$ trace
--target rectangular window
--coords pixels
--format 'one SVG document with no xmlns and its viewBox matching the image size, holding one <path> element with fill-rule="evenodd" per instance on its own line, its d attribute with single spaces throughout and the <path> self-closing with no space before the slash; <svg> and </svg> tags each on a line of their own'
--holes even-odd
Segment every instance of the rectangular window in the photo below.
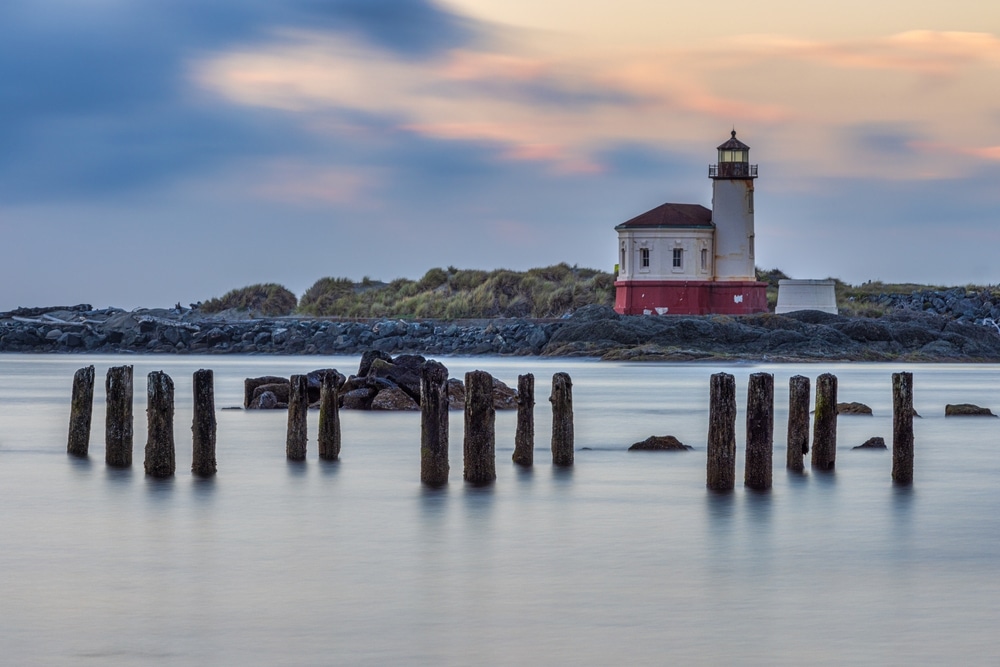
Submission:
<svg viewBox="0 0 1000 667">
<path fill-rule="evenodd" d="M 640 266 L 643 268 L 649 268 L 650 264 L 650 253 L 648 248 L 640 248 Z"/>
<path fill-rule="evenodd" d="M 683 259 L 683 248 L 673 248 L 673 268 L 681 269 L 683 265 L 682 261 Z"/>
<path fill-rule="evenodd" d="M 754 192 L 752 189 L 747 191 L 747 203 L 748 213 L 754 213 Z"/>
<path fill-rule="evenodd" d="M 708 250 L 703 248 L 700 252 L 701 266 L 701 271 L 707 271 L 708 267 Z"/>
</svg>

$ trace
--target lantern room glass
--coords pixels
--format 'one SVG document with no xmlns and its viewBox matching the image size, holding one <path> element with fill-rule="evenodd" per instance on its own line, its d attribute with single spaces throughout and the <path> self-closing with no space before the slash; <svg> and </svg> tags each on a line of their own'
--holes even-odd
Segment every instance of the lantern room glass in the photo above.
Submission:
<svg viewBox="0 0 1000 667">
<path fill-rule="evenodd" d="M 744 163 L 748 162 L 748 151 L 744 149 L 721 149 L 719 152 L 719 162 L 736 163 Z"/>
</svg>

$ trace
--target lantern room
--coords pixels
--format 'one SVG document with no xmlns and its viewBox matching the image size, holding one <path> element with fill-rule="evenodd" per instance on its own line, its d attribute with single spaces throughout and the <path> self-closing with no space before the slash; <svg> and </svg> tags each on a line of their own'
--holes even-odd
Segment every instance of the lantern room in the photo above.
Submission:
<svg viewBox="0 0 1000 667">
<path fill-rule="evenodd" d="M 714 179 L 719 178 L 725 179 L 736 178 L 742 179 L 747 178 L 753 179 L 757 178 L 757 165 L 749 165 L 749 147 L 736 138 L 736 131 L 732 130 L 730 139 L 718 147 L 718 164 L 709 166 L 709 176 Z"/>
</svg>

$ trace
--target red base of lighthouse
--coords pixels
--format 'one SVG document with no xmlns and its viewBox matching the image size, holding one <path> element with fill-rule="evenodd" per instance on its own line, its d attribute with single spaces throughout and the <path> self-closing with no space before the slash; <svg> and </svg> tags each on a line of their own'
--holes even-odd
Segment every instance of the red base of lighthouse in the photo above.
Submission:
<svg viewBox="0 0 1000 667">
<path fill-rule="evenodd" d="M 717 314 L 744 315 L 768 311 L 766 292 L 767 283 L 752 281 L 617 281 L 615 311 L 621 314 L 635 315 L 640 314 L 697 315 Z"/>
</svg>

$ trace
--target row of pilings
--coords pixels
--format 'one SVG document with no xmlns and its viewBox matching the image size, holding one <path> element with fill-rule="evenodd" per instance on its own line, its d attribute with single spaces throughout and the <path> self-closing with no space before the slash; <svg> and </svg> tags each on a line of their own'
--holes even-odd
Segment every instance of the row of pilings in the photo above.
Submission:
<svg viewBox="0 0 1000 667">
<path fill-rule="evenodd" d="M 737 407 L 735 377 L 727 373 L 718 373 L 711 376 L 706 482 L 707 488 L 718 491 L 733 490 L 736 479 L 736 429 Z M 744 487 L 756 490 L 770 490 L 772 483 L 774 389 L 773 376 L 768 373 L 753 373 L 749 378 L 747 394 Z M 913 392 L 912 373 L 903 372 L 892 374 L 893 409 L 892 464 L 891 477 L 896 484 L 911 485 L 913 478 Z M 837 377 L 831 374 L 822 374 L 817 378 L 813 425 L 811 465 L 814 470 L 833 471 L 836 460 L 837 424 Z M 809 427 L 810 379 L 797 374 L 789 379 L 789 405 L 787 439 L 786 469 L 799 473 L 804 470 L 804 457 L 809 451 Z"/>
<path fill-rule="evenodd" d="M 421 480 L 430 487 L 447 484 L 449 473 L 448 448 L 449 419 L 448 370 L 441 363 L 431 361 L 423 365 L 421 383 Z M 495 480 L 495 410 L 493 404 L 493 377 L 483 370 L 466 373 L 464 460 L 464 479 L 474 484 L 488 484 Z M 147 437 L 144 466 L 146 474 L 155 477 L 170 477 L 175 473 L 174 408 L 174 382 L 165 372 L 153 371 L 147 377 Z M 106 465 L 113 467 L 131 467 L 133 446 L 133 366 L 110 367 L 106 380 Z M 194 373 L 193 459 L 192 473 L 207 477 L 216 474 L 216 427 L 213 371 L 203 369 Z M 555 373 L 552 386 L 552 458 L 554 465 L 571 466 L 574 460 L 572 381 L 567 373 Z M 87 457 L 89 449 L 95 378 L 94 366 L 79 369 L 74 376 L 67 450 L 72 456 Z M 341 450 L 341 431 L 336 373 L 326 373 L 322 379 L 318 433 L 319 458 L 337 461 Z M 286 455 L 289 460 L 306 460 L 308 439 L 308 377 L 294 374 L 291 378 L 286 437 Z M 529 374 L 518 377 L 518 420 L 514 462 L 523 466 L 534 465 L 534 376 Z"/>
<path fill-rule="evenodd" d="M 485 370 L 466 373 L 463 448 L 465 481 L 479 486 L 496 480 L 493 377 Z M 449 408 L 447 367 L 430 360 L 421 369 L 421 481 L 431 487 L 447 485 L 449 474 Z M 734 489 L 736 478 L 736 382 L 732 374 L 718 373 L 711 376 L 706 481 L 707 488 L 721 492 Z M 770 373 L 751 373 L 747 393 L 744 487 L 756 490 L 771 489 L 773 472 L 774 382 Z M 147 409 L 148 431 L 144 465 L 147 475 L 167 478 L 175 473 L 173 421 L 174 383 L 163 371 L 153 371 L 147 377 Z M 115 467 L 131 467 L 133 443 L 132 424 L 133 375 L 131 366 L 112 367 L 107 372 L 106 464 Z M 213 371 L 201 369 L 193 374 L 194 411 L 192 472 L 200 477 L 216 474 L 216 430 Z M 892 479 L 898 484 L 913 483 L 913 416 L 912 373 L 893 373 Z M 837 424 L 837 378 L 830 373 L 817 377 L 810 465 L 816 470 L 829 471 L 835 468 Z M 574 439 L 572 381 L 568 373 L 553 374 L 550 401 L 552 409 L 551 453 L 554 466 L 571 466 L 574 462 Z M 804 457 L 809 451 L 810 378 L 798 375 L 790 377 L 786 469 L 797 472 L 804 470 Z M 88 455 L 95 376 L 93 365 L 75 372 L 67 452 L 78 457 Z M 328 372 L 322 379 L 318 441 L 320 459 L 337 460 L 342 450 L 337 374 Z M 306 375 L 292 375 L 291 379 L 285 454 L 289 460 L 305 460 L 307 451 L 308 381 Z M 526 374 L 518 377 L 517 420 L 513 461 L 520 466 L 534 465 L 534 375 Z"/>
<path fill-rule="evenodd" d="M 491 484 L 496 478 L 495 455 L 495 411 L 493 401 L 494 378 L 488 372 L 476 370 L 465 374 L 464 436 L 463 443 L 463 480 L 475 485 Z M 421 389 L 421 481 L 428 486 L 439 487 L 447 484 L 449 476 L 449 410 L 447 384 L 448 372 L 444 366 L 436 362 L 429 362 L 422 368 Z M 551 442 L 552 464 L 559 466 L 572 466 L 574 461 L 572 382 L 568 373 L 553 374 L 550 401 L 552 408 L 552 431 Z M 534 375 L 526 374 L 518 376 L 517 421 L 512 462 L 529 468 L 534 462 Z"/>
<path fill-rule="evenodd" d="M 147 377 L 147 436 L 144 464 L 146 474 L 155 477 L 169 477 L 175 474 L 174 405 L 174 384 L 170 376 L 161 371 L 153 371 Z M 106 378 L 105 462 L 110 467 L 124 468 L 132 466 L 133 440 L 133 366 L 122 366 L 109 368 Z M 193 373 L 192 473 L 201 477 L 211 477 L 217 472 L 216 451 L 216 419 L 214 401 L 214 371 L 202 369 Z M 67 451 L 71 456 L 88 457 L 91 426 L 95 376 L 94 365 L 79 370 L 74 374 Z"/>
</svg>

